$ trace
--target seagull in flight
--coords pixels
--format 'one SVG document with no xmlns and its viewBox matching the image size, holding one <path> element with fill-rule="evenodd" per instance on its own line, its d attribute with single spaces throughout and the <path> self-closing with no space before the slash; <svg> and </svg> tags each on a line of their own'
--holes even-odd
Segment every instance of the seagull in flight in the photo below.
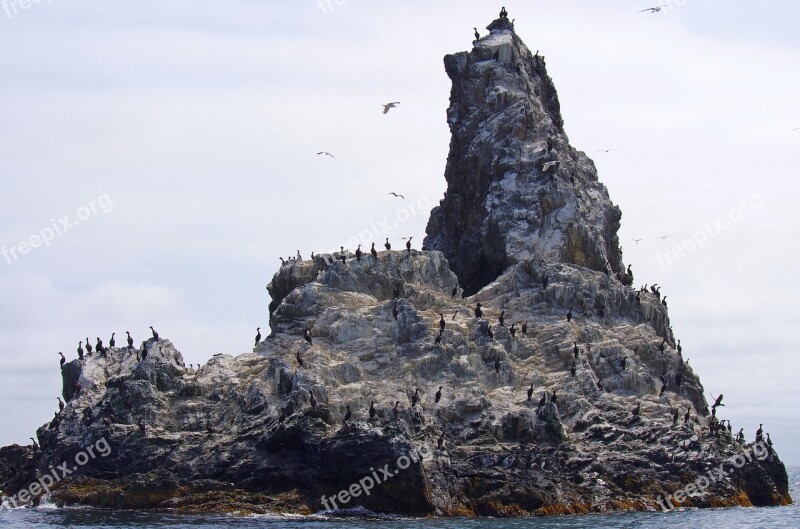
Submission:
<svg viewBox="0 0 800 529">
<path fill-rule="evenodd" d="M 396 192 L 389 192 L 388 194 L 392 195 L 399 198 L 405 199 L 405 197 L 403 195 L 395 193 Z"/>
<path fill-rule="evenodd" d="M 793 131 L 797 131 L 800 130 L 800 127 L 796 127 L 798 128 L 793 129 Z"/>
<path fill-rule="evenodd" d="M 383 110 L 383 114 L 388 114 L 389 110 L 395 107 L 401 103 L 399 102 L 389 102 L 391 103 L 383 104 L 384 109 Z"/>
<path fill-rule="evenodd" d="M 546 172 L 559 163 L 558 159 L 555 161 L 550 161 L 543 164 L 542 169 L 543 172 Z"/>
<path fill-rule="evenodd" d="M 322 152 L 318 152 L 317 155 L 326 155 L 332 158 L 333 159 L 335 159 L 335 157 L 330 153 L 326 151 L 320 151 Z"/>
<path fill-rule="evenodd" d="M 640 11 L 641 12 L 646 12 L 657 13 L 661 11 L 663 6 L 660 5 L 655 7 L 645 9 Z"/>
<path fill-rule="evenodd" d="M 608 153 L 612 151 L 616 151 L 620 149 L 610 148 L 608 149 L 600 149 L 595 152 L 601 152 Z"/>
</svg>

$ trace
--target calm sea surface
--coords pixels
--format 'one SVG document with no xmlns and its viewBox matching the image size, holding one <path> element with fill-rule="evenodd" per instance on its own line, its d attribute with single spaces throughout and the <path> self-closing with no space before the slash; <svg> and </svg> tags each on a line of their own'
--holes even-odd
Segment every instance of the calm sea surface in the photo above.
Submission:
<svg viewBox="0 0 800 529">
<path fill-rule="evenodd" d="M 665 513 L 634 513 L 561 517 L 557 518 L 495 519 L 411 519 L 399 518 L 367 519 L 363 518 L 329 519 L 321 517 L 249 517 L 172 515 L 159 513 L 138 513 L 84 509 L 58 509 L 52 508 L 0 510 L 0 527 L 18 529 L 38 529 L 61 527 L 109 528 L 124 529 L 161 527 L 195 529 L 226 527 L 242 529 L 350 529 L 357 528 L 383 529 L 475 529 L 604 528 L 671 529 L 719 528 L 732 529 L 777 528 L 800 529 L 800 506 L 795 504 L 787 507 L 773 508 L 741 508 L 690 510 Z M 789 469 L 790 488 L 793 499 L 800 499 L 800 466 Z"/>
</svg>

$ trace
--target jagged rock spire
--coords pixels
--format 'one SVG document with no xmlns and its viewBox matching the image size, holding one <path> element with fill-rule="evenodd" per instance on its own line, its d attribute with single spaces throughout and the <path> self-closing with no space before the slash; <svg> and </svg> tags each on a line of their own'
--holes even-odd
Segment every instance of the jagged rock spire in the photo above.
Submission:
<svg viewBox="0 0 800 529">
<path fill-rule="evenodd" d="M 509 266 L 521 261 L 534 259 L 575 264 L 602 271 L 608 261 L 615 272 L 623 266 L 617 234 L 622 212 L 611 202 L 606 188 L 598 180 L 594 162 L 571 146 L 564 130 L 557 93 L 546 70 L 544 57 L 532 53 L 515 33 L 511 21 L 501 17 L 488 26 L 490 34 L 475 42 L 472 51 L 447 55 L 444 60 L 446 70 L 453 83 L 447 116 L 452 135 L 445 175 L 448 187 L 443 200 L 431 213 L 423 249 L 443 251 L 468 296 L 492 281 Z"/>
</svg>

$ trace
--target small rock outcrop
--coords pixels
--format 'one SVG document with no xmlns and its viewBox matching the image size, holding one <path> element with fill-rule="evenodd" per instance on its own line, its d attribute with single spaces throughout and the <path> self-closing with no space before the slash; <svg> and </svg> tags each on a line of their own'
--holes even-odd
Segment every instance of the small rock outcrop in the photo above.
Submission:
<svg viewBox="0 0 800 529">
<path fill-rule="evenodd" d="M 785 466 L 768 444 L 738 440 L 706 402 L 701 381 L 682 357 L 658 290 L 634 290 L 622 264 L 616 233 L 620 218 L 587 157 L 571 148 L 564 133 L 555 90 L 544 69 L 544 58 L 531 55 L 506 19 L 499 19 L 470 52 L 448 56 L 444 62 L 454 84 L 449 113 L 453 136 L 447 172 L 448 194 L 431 216 L 425 250 L 388 251 L 356 258 L 349 254 L 317 255 L 313 261 L 291 260 L 269 282 L 271 335 L 240 356 L 216 355 L 200 369 L 188 368 L 170 339 L 150 339 L 135 347 L 120 347 L 67 363 L 62 370 L 65 409 L 37 431 L 40 448 L 8 447 L 0 450 L 0 486 L 6 495 L 15 495 L 55 468 L 72 469 L 32 502 L 45 496 L 59 505 L 85 504 L 120 509 L 149 508 L 240 513 L 292 512 L 302 514 L 359 507 L 376 512 L 420 516 L 517 516 L 660 509 L 675 506 L 783 505 L 791 502 Z"/>
</svg>

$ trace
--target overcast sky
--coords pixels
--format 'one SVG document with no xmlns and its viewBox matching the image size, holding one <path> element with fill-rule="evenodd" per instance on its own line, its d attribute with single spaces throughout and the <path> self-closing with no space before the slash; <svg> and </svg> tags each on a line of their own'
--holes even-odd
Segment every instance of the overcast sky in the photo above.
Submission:
<svg viewBox="0 0 800 529">
<path fill-rule="evenodd" d="M 450 86 L 441 57 L 471 48 L 473 26 L 483 29 L 500 11 L 483 0 L 378 2 L 362 0 L 105 1 L 43 0 L 26 7 L 0 0 L 0 244 L 6 251 L 0 258 L 0 445 L 23 441 L 52 416 L 61 387 L 57 351 L 74 359 L 78 341 L 131 331 L 138 345 L 152 324 L 178 347 L 188 363 L 205 362 L 212 354 L 249 352 L 257 326 L 267 327 L 268 283 L 284 256 L 338 247 L 359 235 L 368 241 L 412 235 L 421 244 L 430 208 L 442 197 L 449 138 L 446 116 Z M 633 266 L 637 284 L 658 282 L 668 297 L 673 327 L 708 393 L 725 395 L 722 414 L 751 438 L 761 421 L 787 463 L 800 465 L 798 290 L 793 276 L 800 264 L 797 205 L 800 144 L 800 37 L 796 29 L 800 5 L 794 1 L 670 0 L 660 14 L 638 12 L 657 3 L 641 0 L 505 1 L 519 35 L 532 50 L 541 50 L 559 92 L 566 130 L 573 146 L 590 154 L 622 215 L 623 260 Z M 400 100 L 400 106 L 384 116 L 380 104 Z M 390 190 L 406 195 L 404 202 L 387 195 Z M 315 155 L 329 150 L 337 159 Z"/>
</svg>

